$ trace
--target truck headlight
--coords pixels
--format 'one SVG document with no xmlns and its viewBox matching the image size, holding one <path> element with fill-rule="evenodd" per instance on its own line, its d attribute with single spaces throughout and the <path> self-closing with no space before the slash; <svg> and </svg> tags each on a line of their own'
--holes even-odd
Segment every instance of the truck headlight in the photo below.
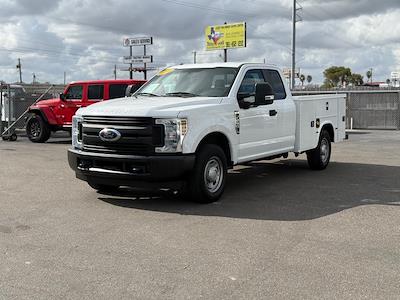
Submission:
<svg viewBox="0 0 400 300">
<path fill-rule="evenodd" d="M 82 149 L 83 145 L 82 144 L 82 126 L 83 118 L 80 116 L 73 116 L 72 121 L 72 134 L 71 132 L 72 138 L 72 144 L 73 148 L 78 149 Z"/>
<path fill-rule="evenodd" d="M 155 152 L 160 153 L 171 153 L 182 152 L 182 146 L 183 140 L 188 130 L 187 119 L 156 119 L 155 122 L 156 124 L 160 124 L 164 126 L 164 135 L 165 133 L 164 142 L 164 147 L 155 147 Z"/>
</svg>

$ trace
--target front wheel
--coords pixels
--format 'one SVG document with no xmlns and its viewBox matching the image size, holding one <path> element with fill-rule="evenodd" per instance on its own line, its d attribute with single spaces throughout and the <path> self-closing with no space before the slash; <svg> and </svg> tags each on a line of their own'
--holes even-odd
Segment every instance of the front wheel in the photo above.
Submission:
<svg viewBox="0 0 400 300">
<path fill-rule="evenodd" d="M 318 145 L 315 149 L 307 151 L 307 157 L 308 163 L 310 168 L 314 170 L 321 170 L 325 169 L 328 165 L 330 160 L 331 152 L 331 144 L 330 137 L 329 133 L 325 130 L 323 130 L 320 135 L 320 137 Z"/>
<path fill-rule="evenodd" d="M 191 200 L 200 203 L 209 203 L 217 201 L 221 196 L 224 191 L 227 173 L 227 160 L 224 152 L 219 146 L 208 144 L 201 147 L 197 155 L 195 166 L 187 185 L 185 196 L 189 197 Z"/>
<path fill-rule="evenodd" d="M 47 141 L 50 137 L 51 133 L 51 131 L 48 125 L 43 119 L 40 115 L 33 115 L 28 121 L 26 125 L 26 132 L 29 139 L 31 141 L 35 143 L 43 143 Z"/>
</svg>

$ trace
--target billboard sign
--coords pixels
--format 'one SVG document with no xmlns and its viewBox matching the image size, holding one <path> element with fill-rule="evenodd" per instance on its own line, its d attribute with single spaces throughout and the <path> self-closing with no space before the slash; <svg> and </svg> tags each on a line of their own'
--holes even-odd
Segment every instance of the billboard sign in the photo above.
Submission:
<svg viewBox="0 0 400 300">
<path fill-rule="evenodd" d="M 153 56 L 151 55 L 140 55 L 136 56 L 124 56 L 123 58 L 123 62 L 127 64 L 142 63 L 149 63 L 153 62 Z"/>
<path fill-rule="evenodd" d="M 206 50 L 216 50 L 238 48 L 242 48 L 246 47 L 246 25 L 245 21 L 240 23 L 234 23 L 221 25 L 207 26 L 205 30 Z"/>
<path fill-rule="evenodd" d="M 142 37 L 140 38 L 124 38 L 123 41 L 123 46 L 127 47 L 132 46 L 137 46 L 152 45 L 153 43 L 153 38 L 151 37 Z"/>
<path fill-rule="evenodd" d="M 229 24 L 219 25 L 210 26 L 206 27 L 205 32 L 206 50 L 216 50 L 238 48 L 242 48 L 246 47 L 246 25 L 245 21 L 240 23 L 233 23 Z"/>
<path fill-rule="evenodd" d="M 283 70 L 283 74 L 285 78 L 291 78 L 291 72 L 292 72 L 291 68 L 284 68 Z M 300 74 L 300 69 L 298 68 L 299 69 L 295 69 L 295 78 L 299 78 Z"/>
</svg>

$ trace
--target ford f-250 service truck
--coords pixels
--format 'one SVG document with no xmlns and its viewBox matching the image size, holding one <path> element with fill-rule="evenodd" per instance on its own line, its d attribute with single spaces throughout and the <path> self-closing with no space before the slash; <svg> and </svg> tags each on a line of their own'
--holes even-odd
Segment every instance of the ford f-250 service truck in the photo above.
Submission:
<svg viewBox="0 0 400 300">
<path fill-rule="evenodd" d="M 215 201 L 223 194 L 228 170 L 235 165 L 267 158 L 287 157 L 289 152 L 297 154 L 306 153 L 310 169 L 320 170 L 326 168 L 330 160 L 332 142 L 342 141 L 345 137 L 345 95 L 292 96 L 278 68 L 263 64 L 239 63 L 180 65 L 163 70 L 144 85 L 132 97 L 108 101 L 78 110 L 73 119 L 72 146 L 68 153 L 69 165 L 75 170 L 77 178 L 87 181 L 90 186 L 98 190 L 111 190 L 119 186 L 168 188 L 179 190 L 183 181 L 187 198 L 204 203 Z"/>
</svg>

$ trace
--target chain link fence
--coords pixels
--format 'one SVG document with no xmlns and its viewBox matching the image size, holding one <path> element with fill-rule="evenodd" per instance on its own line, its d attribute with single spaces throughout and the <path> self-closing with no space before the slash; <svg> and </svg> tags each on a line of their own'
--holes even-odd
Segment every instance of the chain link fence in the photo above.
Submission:
<svg viewBox="0 0 400 300">
<path fill-rule="evenodd" d="M 19 118 L 24 115 L 29 107 L 39 99 L 45 100 L 58 97 L 59 93 L 64 92 L 64 85 L 38 84 L 34 84 L 30 85 L 26 84 L 18 85 L 20 84 L 11 84 L 1 83 L 0 88 L 0 135 L 5 134 L 4 130 L 10 127 L 10 125 L 17 121 L 12 127 L 12 133 L 16 129 L 20 128 L 20 129 L 24 128 L 25 124 L 24 118 Z M 9 135 L 11 132 L 9 129 L 6 133 Z"/>
</svg>

